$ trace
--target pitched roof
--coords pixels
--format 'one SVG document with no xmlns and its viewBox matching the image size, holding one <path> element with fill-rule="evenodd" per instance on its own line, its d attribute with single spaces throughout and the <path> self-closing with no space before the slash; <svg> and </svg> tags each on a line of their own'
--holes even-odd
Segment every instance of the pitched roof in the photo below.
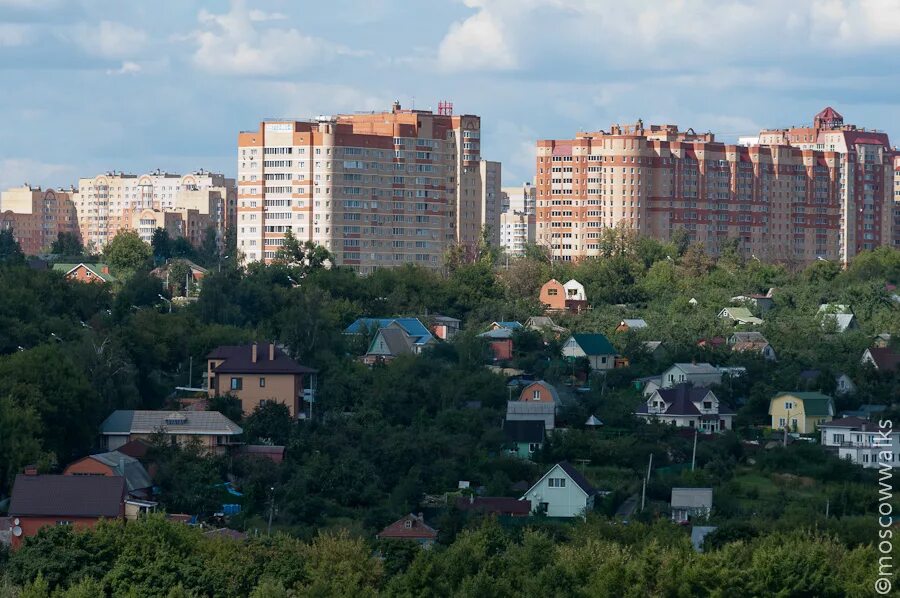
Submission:
<svg viewBox="0 0 900 598">
<path fill-rule="evenodd" d="M 820 427 L 847 428 L 860 428 L 867 424 L 872 424 L 867 420 L 858 417 L 854 417 L 845 417 L 821 424 Z"/>
<path fill-rule="evenodd" d="M 373 353 L 373 350 L 380 337 L 387 346 L 388 354 L 394 356 L 413 353 L 414 342 L 408 333 L 400 327 L 387 327 L 380 330 L 373 339 L 367 353 Z"/>
<path fill-rule="evenodd" d="M 895 371 L 900 363 L 900 352 L 896 352 L 892 348 L 886 347 L 882 348 L 878 347 L 870 347 L 867 350 L 877 369 L 884 371 Z"/>
<path fill-rule="evenodd" d="M 556 403 L 517 401 L 507 401 L 507 417 L 510 415 L 533 415 L 537 416 L 554 415 L 556 411 Z"/>
<path fill-rule="evenodd" d="M 52 270 L 62 272 L 67 275 L 81 266 L 83 266 L 99 278 L 105 282 L 110 282 L 116 279 L 109 273 L 109 265 L 102 263 L 93 263 L 89 264 L 83 263 L 55 263 Z M 102 272 L 105 268 L 106 273 Z"/>
<path fill-rule="evenodd" d="M 206 360 L 219 359 L 225 360 L 213 369 L 214 373 L 241 373 L 296 374 L 313 373 L 317 370 L 298 364 L 275 345 L 274 350 L 274 360 L 269 360 L 270 343 L 257 343 L 257 358 L 255 363 L 252 358 L 252 351 L 253 343 L 241 345 L 220 346 L 213 350 L 206 356 Z"/>
<path fill-rule="evenodd" d="M 562 469 L 563 469 L 576 485 L 580 488 L 589 496 L 596 494 L 597 490 L 592 485 L 576 468 L 566 461 L 563 461 L 557 464 Z"/>
<path fill-rule="evenodd" d="M 676 363 L 671 367 L 677 367 L 686 374 L 691 375 L 714 374 L 721 374 L 721 371 L 717 368 L 708 363 L 704 362 L 702 363 Z"/>
<path fill-rule="evenodd" d="M 647 328 L 648 326 L 647 322 L 643 319 L 625 319 L 620 322 L 620 326 L 624 325 L 632 329 L 636 329 Z"/>
<path fill-rule="evenodd" d="M 111 451 L 109 452 L 92 455 L 87 458 L 89 458 L 109 466 L 118 475 L 126 479 L 127 487 L 129 492 L 140 490 L 152 487 L 153 483 L 147 471 L 141 463 L 135 458 L 127 455 L 118 451 Z"/>
<path fill-rule="evenodd" d="M 713 502 L 713 488 L 677 488 L 673 487 L 671 497 L 671 507 L 676 508 L 712 508 Z"/>
<path fill-rule="evenodd" d="M 512 338 L 515 332 L 515 331 L 509 328 L 499 327 L 477 335 L 480 338 L 486 338 L 496 340 L 503 340 Z"/>
<path fill-rule="evenodd" d="M 9 516 L 111 517 L 117 517 L 121 514 L 126 485 L 125 478 L 117 476 L 75 476 L 53 475 L 32 475 L 18 474 L 15 480 L 9 510 Z"/>
<path fill-rule="evenodd" d="M 543 420 L 528 420 L 524 421 L 514 420 L 504 420 L 503 429 L 505 435 L 510 442 L 521 443 L 543 443 L 545 436 L 545 424 Z"/>
<path fill-rule="evenodd" d="M 732 352 L 744 352 L 751 351 L 760 352 L 770 345 L 765 339 L 761 341 L 745 341 L 735 342 L 732 346 Z"/>
<path fill-rule="evenodd" d="M 763 334 L 757 331 L 739 331 L 733 333 L 729 340 L 730 343 L 749 342 L 767 342 Z"/>
<path fill-rule="evenodd" d="M 851 308 L 845 304 L 820 304 L 818 311 L 819 314 L 851 314 L 852 312 Z"/>
<path fill-rule="evenodd" d="M 514 330 L 523 328 L 522 324 L 516 321 L 502 321 L 500 322 L 493 322 L 491 326 L 500 326 L 498 327 Z"/>
<path fill-rule="evenodd" d="M 687 415 L 702 415 L 695 403 L 700 402 L 710 393 L 709 389 L 686 384 L 682 384 L 672 388 L 658 389 L 654 394 L 658 393 L 660 397 L 668 406 L 661 414 L 678 416 Z M 636 413 L 641 414 L 649 414 L 647 400 L 638 406 Z M 717 414 L 722 415 L 734 414 L 734 412 L 720 403 Z"/>
<path fill-rule="evenodd" d="M 605 335 L 598 333 L 580 333 L 572 335 L 572 337 L 586 355 L 592 356 L 605 355 L 612 355 L 616 354 L 616 350 Z"/>
<path fill-rule="evenodd" d="M 543 316 L 535 316 L 530 318 L 526 323 L 527 328 L 538 330 L 545 329 L 549 329 L 555 332 L 562 332 L 566 330 L 565 328 L 554 323 L 551 317 Z"/>
<path fill-rule="evenodd" d="M 405 330 L 414 340 L 415 344 L 421 345 L 433 340 L 433 336 L 426 326 L 417 318 L 359 318 L 351 324 L 344 330 L 344 334 L 363 334 L 369 331 L 376 331 L 395 323 Z"/>
<path fill-rule="evenodd" d="M 107 435 L 146 434 L 152 434 L 162 429 L 170 433 L 208 435 L 236 435 L 242 433 L 242 428 L 217 411 L 156 411 L 118 410 L 110 414 L 100 427 L 101 434 Z"/>
<path fill-rule="evenodd" d="M 538 380 L 532 382 L 525 386 L 520 394 L 520 400 L 531 400 L 524 394 L 533 386 L 539 384 L 546 388 L 550 393 L 552 398 L 555 403 L 560 403 L 560 398 L 559 393 L 555 386 L 544 380 Z"/>
<path fill-rule="evenodd" d="M 137 459 L 143 459 L 146 455 L 150 447 L 150 444 L 144 440 L 140 439 L 134 439 L 120 446 L 116 450 L 118 452 Z"/>
<path fill-rule="evenodd" d="M 380 538 L 397 539 L 435 539 L 438 531 L 424 523 L 424 519 L 414 514 L 410 513 L 386 527 L 376 535 Z M 410 521 L 410 527 L 406 527 L 406 521 Z"/>
<path fill-rule="evenodd" d="M 655 351 L 663 344 L 662 341 L 646 341 L 642 344 L 646 351 L 651 352 L 651 353 Z"/>
<path fill-rule="evenodd" d="M 735 321 L 743 323 L 748 323 L 759 324 L 763 322 L 763 320 L 752 315 L 749 309 L 745 307 L 726 307 L 720 312 L 719 317 L 721 318 L 726 316 Z"/>
<path fill-rule="evenodd" d="M 531 511 L 531 502 L 528 500 L 523 500 L 507 497 L 468 497 L 462 496 L 457 498 L 456 505 L 459 510 L 501 515 L 505 514 L 516 515 L 528 515 Z"/>
<path fill-rule="evenodd" d="M 597 418 L 596 416 L 592 415 L 591 414 L 587 420 L 586 419 L 585 426 L 601 426 L 603 425 L 602 421 Z"/>
<path fill-rule="evenodd" d="M 833 415 L 834 411 L 833 398 L 820 392 L 801 392 L 781 391 L 776 395 L 775 399 L 785 396 L 790 396 L 803 401 L 804 411 L 807 416 L 824 416 Z"/>
</svg>

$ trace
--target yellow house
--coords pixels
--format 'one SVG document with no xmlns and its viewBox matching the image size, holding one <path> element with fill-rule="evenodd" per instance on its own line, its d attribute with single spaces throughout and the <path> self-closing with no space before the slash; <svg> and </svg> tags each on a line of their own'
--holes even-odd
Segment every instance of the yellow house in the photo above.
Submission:
<svg viewBox="0 0 900 598">
<path fill-rule="evenodd" d="M 797 432 L 801 434 L 811 434 L 816 432 L 816 426 L 832 420 L 834 415 L 834 403 L 832 397 L 816 392 L 780 392 L 770 400 L 769 414 L 772 420 L 772 428 L 776 430 L 783 430 L 786 426 L 789 431 Z"/>
</svg>

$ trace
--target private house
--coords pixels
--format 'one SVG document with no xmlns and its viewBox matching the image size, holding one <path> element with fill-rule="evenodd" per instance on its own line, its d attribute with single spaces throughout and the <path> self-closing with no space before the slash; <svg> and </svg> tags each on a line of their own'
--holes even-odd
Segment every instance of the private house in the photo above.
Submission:
<svg viewBox="0 0 900 598">
<path fill-rule="evenodd" d="M 893 468 L 900 467 L 900 431 L 891 427 L 881 427 L 878 423 L 855 417 L 845 417 L 824 423 L 819 426 L 822 446 L 837 453 L 840 457 L 866 468 L 876 468 L 886 464 Z"/>
<path fill-rule="evenodd" d="M 884 333 L 880 333 L 874 337 L 873 342 L 873 346 L 880 348 L 887 348 L 890 344 L 892 334 L 885 332 Z"/>
<path fill-rule="evenodd" d="M 434 337 L 427 327 L 417 318 L 359 318 L 351 324 L 344 330 L 343 335 L 368 335 L 373 336 L 381 329 L 395 323 L 403 329 L 408 335 L 414 339 L 414 351 L 417 355 L 428 345 L 434 341 Z"/>
<path fill-rule="evenodd" d="M 834 403 L 832 397 L 816 392 L 780 392 L 770 400 L 769 412 L 774 430 L 782 430 L 786 428 L 790 431 L 802 434 L 813 434 L 818 426 L 832 420 L 835 414 Z"/>
<path fill-rule="evenodd" d="M 617 333 L 641 330 L 649 327 L 645 320 L 641 319 L 623 319 L 614 331 Z"/>
<path fill-rule="evenodd" d="M 17 548 L 25 538 L 35 536 L 40 528 L 50 525 L 70 525 L 80 528 L 93 527 L 101 518 L 112 519 L 125 517 L 126 482 L 124 477 L 99 475 L 38 475 L 34 469 L 28 469 L 27 473 L 16 475 L 8 512 L 14 526 L 12 532 L 12 547 Z"/>
<path fill-rule="evenodd" d="M 892 372 L 896 371 L 900 362 L 900 352 L 888 347 L 870 347 L 865 350 L 861 359 L 863 365 L 871 365 L 875 369 L 882 372 Z"/>
<path fill-rule="evenodd" d="M 392 322 L 391 324 L 378 330 L 365 354 L 361 359 L 363 363 L 370 365 L 389 362 L 401 355 L 416 355 L 415 339 L 408 334 L 398 323 Z"/>
<path fill-rule="evenodd" d="M 835 393 L 839 395 L 850 395 L 856 393 L 856 386 L 852 379 L 846 374 L 841 373 L 836 375 L 835 380 L 836 386 Z"/>
<path fill-rule="evenodd" d="M 558 338 L 567 333 L 567 329 L 554 323 L 554 321 L 549 316 L 535 316 L 526 321 L 525 328 L 545 334 L 549 333 Z"/>
<path fill-rule="evenodd" d="M 429 328 L 434 337 L 443 340 L 451 340 L 461 330 L 461 320 L 443 315 L 433 315 L 424 317 L 430 324 Z"/>
<path fill-rule="evenodd" d="M 157 435 L 161 435 L 172 444 L 186 444 L 197 441 L 206 453 L 225 454 L 229 448 L 239 446 L 242 428 L 217 411 L 182 411 L 178 412 L 156 411 L 116 410 L 100 426 L 102 446 L 110 452 L 129 442 L 136 440 L 150 441 Z"/>
<path fill-rule="evenodd" d="M 675 363 L 661 375 L 661 388 L 668 388 L 687 383 L 699 387 L 709 387 L 721 383 L 723 373 L 720 369 L 715 367 L 708 363 Z"/>
<path fill-rule="evenodd" d="M 502 327 L 497 327 L 478 335 L 478 337 L 486 340 L 494 361 L 504 361 L 512 358 L 514 345 L 513 341 L 513 337 L 515 333 L 514 329 Z"/>
<path fill-rule="evenodd" d="M 571 335 L 564 343 L 561 351 L 563 356 L 572 359 L 583 357 L 588 359 L 591 369 L 595 371 L 606 371 L 614 368 L 616 353 L 615 349 L 607 338 L 603 334 L 595 333 L 580 333 Z"/>
<path fill-rule="evenodd" d="M 53 267 L 54 271 L 62 272 L 67 279 L 70 280 L 88 283 L 106 283 L 114 281 L 114 277 L 110 273 L 108 264 L 98 263 L 89 264 L 81 263 L 76 264 L 70 263 L 55 263 Z"/>
<path fill-rule="evenodd" d="M 593 510 L 595 496 L 598 492 L 587 480 L 583 475 L 567 462 L 563 461 L 550 468 L 530 489 L 526 491 L 521 500 L 529 500 L 534 511 L 543 512 L 550 517 L 560 517 L 564 518 L 583 517 L 589 512 Z"/>
<path fill-rule="evenodd" d="M 170 272 L 173 265 L 185 265 L 188 269 L 190 282 L 194 284 L 199 283 L 210 272 L 205 268 L 189 260 L 183 258 L 169 259 L 165 264 L 154 269 L 149 273 L 166 282 L 165 283 L 167 288 L 171 284 L 181 284 L 185 280 L 170 280 Z"/>
<path fill-rule="evenodd" d="M 725 319 L 729 320 L 735 325 L 759 325 L 763 324 L 763 320 L 753 315 L 747 307 L 726 307 L 721 310 L 717 316 L 721 319 Z"/>
<path fill-rule="evenodd" d="M 540 422 L 544 425 L 544 429 L 548 431 L 555 429 L 555 417 L 558 406 L 556 402 L 540 401 L 526 401 L 519 400 L 507 402 L 506 422 L 519 421 L 536 421 Z"/>
<path fill-rule="evenodd" d="M 680 427 L 696 429 L 703 433 L 716 433 L 732 429 L 732 422 L 735 412 L 721 404 L 713 392 L 706 388 L 687 385 L 680 385 L 673 388 L 658 389 L 644 402 L 640 404 L 634 415 L 647 422 L 656 421 Z"/>
<path fill-rule="evenodd" d="M 526 385 L 520 394 L 519 400 L 529 402 L 537 401 L 554 403 L 558 405 L 560 401 L 559 395 L 557 390 L 554 386 L 543 380 L 539 380 Z"/>
<path fill-rule="evenodd" d="M 522 459 L 531 459 L 534 452 L 542 448 L 545 437 L 545 422 L 541 420 L 504 420 L 503 429 L 506 439 L 507 452 L 511 455 Z"/>
<path fill-rule="evenodd" d="M 491 330 L 507 329 L 512 331 L 521 330 L 525 328 L 520 322 L 514 321 L 502 321 L 500 322 L 492 322 L 490 329 Z"/>
<path fill-rule="evenodd" d="M 713 488 L 672 488 L 670 505 L 672 521 L 679 524 L 684 524 L 699 519 L 708 519 L 713 505 Z"/>
<path fill-rule="evenodd" d="M 562 311 L 566 310 L 579 312 L 587 308 L 587 299 L 585 290 L 583 285 L 577 281 L 573 279 L 563 284 L 555 279 L 552 279 L 544 284 L 540 290 L 539 299 L 548 311 Z"/>
<path fill-rule="evenodd" d="M 458 497 L 456 501 L 456 506 L 460 511 L 482 515 L 495 516 L 518 517 L 526 517 L 530 515 L 531 511 L 531 505 L 530 501 L 506 497 L 478 497 L 470 495 Z"/>
<path fill-rule="evenodd" d="M 648 376 L 650 377 L 639 378 L 634 381 L 635 387 L 642 391 L 643 396 L 648 397 L 654 393 L 658 389 L 662 387 L 662 383 L 661 376 Z"/>
<path fill-rule="evenodd" d="M 750 331 L 745 332 L 735 332 L 728 340 L 728 344 L 731 348 L 732 352 L 736 352 L 740 353 L 747 352 L 759 354 L 764 358 L 774 362 L 777 358 L 774 350 L 762 334 L 758 332 Z"/>
<path fill-rule="evenodd" d="M 308 383 L 317 371 L 298 364 L 273 343 L 253 343 L 248 345 L 220 346 L 207 355 L 208 396 L 212 397 L 224 394 L 229 394 L 239 399 L 244 413 L 250 413 L 262 403 L 273 402 L 285 404 L 293 418 L 303 412 L 303 395 Z"/>
<path fill-rule="evenodd" d="M 376 535 L 376 538 L 384 540 L 402 540 L 415 542 L 423 548 L 428 549 L 432 547 L 436 540 L 437 536 L 437 530 L 427 525 L 424 520 L 423 514 L 419 513 L 418 515 L 410 513 L 389 525 Z"/>
<path fill-rule="evenodd" d="M 153 483 L 145 467 L 135 458 L 116 451 L 87 456 L 68 465 L 63 472 L 63 475 L 83 476 L 105 476 L 110 477 L 117 476 L 125 479 L 128 496 L 139 497 L 147 497 L 151 495 Z"/>
<path fill-rule="evenodd" d="M 828 330 L 833 330 L 839 333 L 843 333 L 849 330 L 855 330 L 859 328 L 858 323 L 849 306 L 842 304 L 821 304 L 818 309 L 817 317 L 823 329 Z"/>
<path fill-rule="evenodd" d="M 733 297 L 731 299 L 732 304 L 751 306 L 758 310 L 758 313 L 765 313 L 774 307 L 774 300 L 771 296 L 762 294 L 752 294 L 750 295 L 741 295 Z"/>
<path fill-rule="evenodd" d="M 663 355 L 663 341 L 644 341 L 642 345 L 646 353 L 650 355 L 655 359 L 660 359 Z"/>
</svg>

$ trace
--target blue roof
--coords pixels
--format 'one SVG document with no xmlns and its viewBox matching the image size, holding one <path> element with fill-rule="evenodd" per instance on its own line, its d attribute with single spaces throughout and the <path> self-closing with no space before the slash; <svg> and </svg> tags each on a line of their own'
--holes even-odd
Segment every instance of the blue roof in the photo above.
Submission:
<svg viewBox="0 0 900 598">
<path fill-rule="evenodd" d="M 428 342 L 432 339 L 432 334 L 424 324 L 417 318 L 359 318 L 344 330 L 344 334 L 362 334 L 369 330 L 376 331 L 395 323 L 401 327 L 409 336 L 413 337 L 415 344 L 424 344 Z"/>
<path fill-rule="evenodd" d="M 503 328 L 506 328 L 512 330 L 523 328 L 522 324 L 516 321 L 507 321 L 505 322 L 495 322 L 495 324 Z"/>
</svg>

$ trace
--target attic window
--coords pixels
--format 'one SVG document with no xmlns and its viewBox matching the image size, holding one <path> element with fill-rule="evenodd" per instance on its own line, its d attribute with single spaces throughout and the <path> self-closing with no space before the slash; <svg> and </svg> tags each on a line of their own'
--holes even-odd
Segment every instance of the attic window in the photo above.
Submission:
<svg viewBox="0 0 900 598">
<path fill-rule="evenodd" d="M 412 528 L 412 522 L 411 520 L 407 520 L 404 522 L 404 526 L 407 530 L 408 529 Z"/>
<path fill-rule="evenodd" d="M 547 294 L 550 296 L 554 296 L 558 295 L 558 289 L 552 288 L 550 289 L 548 289 Z"/>
<path fill-rule="evenodd" d="M 541 394 L 540 390 L 534 390 L 533 393 L 533 397 L 532 395 L 533 400 L 540 400 L 541 398 Z"/>
<path fill-rule="evenodd" d="M 182 425 L 187 423 L 187 418 L 182 414 L 176 413 L 172 413 L 166 417 L 165 422 L 168 425 Z"/>
<path fill-rule="evenodd" d="M 710 401 L 704 401 L 703 404 L 703 408 L 706 409 L 712 409 L 712 402 Z"/>
<path fill-rule="evenodd" d="M 793 409 L 794 406 L 792 402 L 786 401 L 785 404 L 785 409 L 787 409 L 788 410 Z"/>
</svg>

